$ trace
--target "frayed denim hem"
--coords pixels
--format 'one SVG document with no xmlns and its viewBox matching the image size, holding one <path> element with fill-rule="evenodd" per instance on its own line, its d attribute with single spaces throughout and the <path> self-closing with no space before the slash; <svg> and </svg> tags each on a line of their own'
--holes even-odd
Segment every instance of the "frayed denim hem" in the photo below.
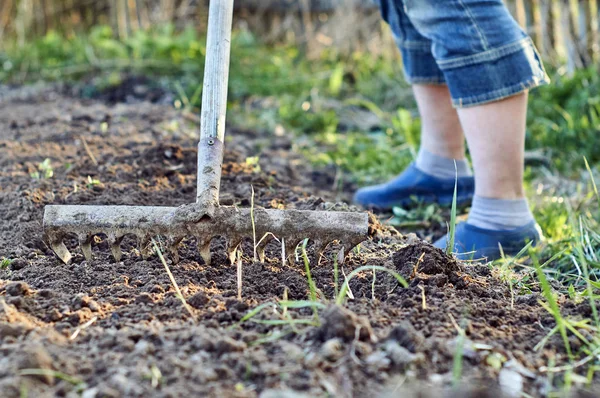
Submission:
<svg viewBox="0 0 600 398">
<path fill-rule="evenodd" d="M 550 83 L 549 77 L 541 80 L 534 79 L 508 87 L 505 87 L 501 89 L 475 97 L 452 99 L 452 103 L 455 108 L 466 108 L 485 104 L 502 100 L 534 88 Z"/>
<path fill-rule="evenodd" d="M 530 89 L 550 82 L 540 57 L 531 40 L 527 38 L 501 47 L 458 59 L 439 62 L 447 83 L 451 94 L 453 105 L 458 108 L 474 106 L 496 101 L 512 96 Z"/>
</svg>

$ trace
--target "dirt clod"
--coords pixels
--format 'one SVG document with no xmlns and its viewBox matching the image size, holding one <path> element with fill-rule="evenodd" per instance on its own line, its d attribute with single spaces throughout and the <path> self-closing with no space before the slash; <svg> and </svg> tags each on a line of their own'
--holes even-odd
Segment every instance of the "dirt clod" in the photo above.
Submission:
<svg viewBox="0 0 600 398">
<path fill-rule="evenodd" d="M 18 258 L 13 260 L 12 260 L 9 265 L 9 268 L 14 271 L 23 269 L 24 268 L 28 265 L 28 261 L 24 259 L 20 258 Z"/>
<path fill-rule="evenodd" d="M 461 269 L 455 259 L 445 254 L 442 250 L 422 241 L 417 241 L 402 248 L 393 254 L 391 259 L 397 271 L 406 279 L 411 279 L 420 273 L 427 275 L 450 275 Z"/>
<path fill-rule="evenodd" d="M 417 352 L 417 348 L 424 342 L 424 338 L 422 334 L 416 330 L 410 322 L 406 320 L 403 320 L 396 326 L 391 330 L 386 340 L 392 340 L 396 341 L 399 345 L 407 349 L 413 353 Z"/>
<path fill-rule="evenodd" d="M 368 319 L 358 316 L 351 311 L 343 307 L 336 305 L 330 305 L 324 312 L 322 316 L 322 324 L 316 335 L 324 342 L 329 340 L 338 338 L 342 341 L 347 343 L 356 339 L 365 341 L 370 340 L 375 340 L 374 334 Z"/>
<path fill-rule="evenodd" d="M 209 297 L 202 291 L 200 291 L 187 299 L 188 304 L 194 308 L 199 309 L 209 302 Z"/>
<path fill-rule="evenodd" d="M 23 296 L 31 294 L 31 290 L 27 283 L 23 282 L 15 282 L 8 284 L 6 287 L 6 291 L 7 295 L 14 296 Z"/>
</svg>

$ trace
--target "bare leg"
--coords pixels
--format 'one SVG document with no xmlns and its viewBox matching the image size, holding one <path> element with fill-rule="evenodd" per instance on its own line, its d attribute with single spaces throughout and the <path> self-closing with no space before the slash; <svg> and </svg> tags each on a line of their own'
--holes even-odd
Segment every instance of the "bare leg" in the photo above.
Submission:
<svg viewBox="0 0 600 398">
<path fill-rule="evenodd" d="M 414 84 L 413 90 L 421 118 L 421 147 L 436 155 L 451 159 L 461 160 L 465 158 L 465 150 L 463 130 L 456 109 L 452 106 L 451 99 L 447 86 L 443 85 L 432 85 Z"/>
<path fill-rule="evenodd" d="M 458 109 L 458 113 L 468 142 L 475 172 L 475 194 L 480 197 L 502 199 L 524 199 L 523 181 L 524 161 L 524 148 L 527 102 L 527 93 L 522 93 L 499 101 L 468 108 Z"/>
</svg>

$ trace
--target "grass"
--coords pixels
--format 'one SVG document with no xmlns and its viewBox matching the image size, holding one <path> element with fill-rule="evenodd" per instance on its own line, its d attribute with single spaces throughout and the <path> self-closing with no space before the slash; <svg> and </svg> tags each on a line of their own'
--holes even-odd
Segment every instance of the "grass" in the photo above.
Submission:
<svg viewBox="0 0 600 398">
<path fill-rule="evenodd" d="M 558 304 L 546 277 L 536 256 L 532 252 L 532 258 L 541 287 L 542 293 L 547 303 L 546 309 L 554 316 L 558 330 L 563 340 L 565 348 L 569 357 L 572 358 L 572 354 L 567 334 L 567 329 Z"/>
<path fill-rule="evenodd" d="M 455 243 L 456 220 L 457 204 L 457 191 L 458 177 L 457 170 L 456 161 L 454 161 L 455 173 L 455 181 L 452 201 L 451 208 L 451 214 L 450 223 L 448 229 L 448 241 L 446 247 L 446 254 L 449 255 L 454 251 Z"/>
<path fill-rule="evenodd" d="M 7 269 L 10 265 L 12 261 L 11 259 L 6 258 L 2 258 L 0 261 L 0 269 Z"/>
<path fill-rule="evenodd" d="M 175 290 L 177 298 L 180 300 L 183 306 L 190 315 L 193 320 L 197 320 L 191 308 L 185 299 L 171 271 L 158 245 L 154 239 L 152 239 L 152 243 L 155 251 L 164 267 Z"/>
<path fill-rule="evenodd" d="M 34 376 L 48 376 L 53 377 L 57 379 L 66 381 L 68 383 L 78 387 L 82 387 L 86 384 L 80 379 L 69 375 L 68 374 L 50 369 L 38 368 L 29 368 L 25 369 L 18 370 L 18 374 L 23 376 L 27 375 Z"/>
<path fill-rule="evenodd" d="M 459 386 L 462 373 L 463 358 L 464 352 L 464 345 L 466 338 L 466 334 L 464 330 L 457 323 L 453 316 L 450 313 L 449 316 L 453 325 L 457 331 L 458 335 L 456 339 L 456 345 L 455 350 L 453 356 L 452 379 L 452 384 L 455 389 L 458 385 Z"/>
<path fill-rule="evenodd" d="M 302 244 L 301 249 L 302 257 L 305 268 L 306 278 L 307 278 L 310 295 L 311 302 L 317 302 L 317 288 L 313 279 L 312 280 L 312 275 L 310 269 L 310 264 L 306 250 L 306 246 L 309 240 L 305 239 Z M 317 308 L 313 306 L 313 312 L 315 320 L 319 324 L 319 318 Z"/>
</svg>

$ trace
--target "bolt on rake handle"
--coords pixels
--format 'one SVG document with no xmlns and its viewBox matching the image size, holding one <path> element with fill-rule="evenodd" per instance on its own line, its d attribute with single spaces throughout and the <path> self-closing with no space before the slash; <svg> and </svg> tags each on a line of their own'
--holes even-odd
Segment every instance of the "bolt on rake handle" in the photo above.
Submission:
<svg viewBox="0 0 600 398">
<path fill-rule="evenodd" d="M 198 144 L 197 195 L 197 203 L 200 207 L 206 209 L 205 213 L 211 216 L 215 209 L 219 204 L 219 195 L 224 146 L 225 127 L 229 69 L 231 35 L 234 0 L 210 0 L 209 10 L 206 52 L 201 110 L 200 133 L 200 140 Z"/>
</svg>

